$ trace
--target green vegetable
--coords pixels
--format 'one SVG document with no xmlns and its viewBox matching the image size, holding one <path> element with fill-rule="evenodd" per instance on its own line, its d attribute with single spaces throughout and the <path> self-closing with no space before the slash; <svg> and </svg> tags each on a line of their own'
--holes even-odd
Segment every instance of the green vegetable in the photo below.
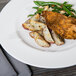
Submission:
<svg viewBox="0 0 76 76">
<path fill-rule="evenodd" d="M 57 10 L 53 10 L 51 11 L 59 13 L 59 11 Z"/>
<path fill-rule="evenodd" d="M 55 7 L 55 9 L 62 10 L 62 9 L 58 8 L 59 5 L 61 7 L 62 6 L 64 9 L 66 8 L 71 8 L 72 6 L 71 4 L 67 4 L 67 2 L 66 1 L 64 3 L 58 3 L 58 2 L 44 2 L 44 1 L 34 1 L 34 2 L 37 6 L 46 6 L 47 4 L 48 6 L 52 7 L 52 5 L 56 5 L 57 7 Z M 65 6 L 63 7 L 63 6 Z M 64 7 L 66 7 L 64 8 Z M 70 14 L 71 14 L 71 13 Z"/>
<path fill-rule="evenodd" d="M 34 3 L 38 6 L 39 6 L 44 2 L 42 1 L 34 1 Z"/>
<path fill-rule="evenodd" d="M 60 10 L 58 11 L 62 10 L 63 10 L 63 9 L 55 5 L 54 7 L 51 7 L 55 10 Z"/>
<path fill-rule="evenodd" d="M 74 9 L 70 9 L 70 11 L 74 12 L 76 15 L 76 11 Z"/>
<path fill-rule="evenodd" d="M 64 4 L 65 7 L 69 9 L 74 5 L 67 4 L 69 5 L 66 5 Z"/>
<path fill-rule="evenodd" d="M 40 7 L 31 7 L 34 9 L 38 9 Z"/>
<path fill-rule="evenodd" d="M 69 16 L 69 14 L 65 13 L 62 15 Z"/>
<path fill-rule="evenodd" d="M 35 15 L 33 14 L 29 14 L 28 17 L 33 16 Z"/>
<path fill-rule="evenodd" d="M 50 2 L 38 1 L 34 1 L 34 2 L 37 6 L 41 6 L 50 5 L 59 5 L 60 6 L 64 4 L 64 5 L 70 7 L 68 6 L 73 6 L 71 4 L 67 4 L 67 2 L 62 3 L 54 2 Z"/>
<path fill-rule="evenodd" d="M 68 2 L 65 1 L 63 4 L 67 4 Z"/>
<path fill-rule="evenodd" d="M 63 5 L 60 3 L 54 2 L 50 2 L 38 1 L 34 1 L 34 2 L 37 6 L 41 6 L 50 5 Z"/>
<path fill-rule="evenodd" d="M 73 6 L 74 5 L 68 4 L 66 3 L 69 3 L 65 1 L 63 4 L 65 7 L 69 7 L 68 8 Z"/>
<path fill-rule="evenodd" d="M 41 14 L 44 9 L 42 8 L 38 8 L 37 13 Z"/>
<path fill-rule="evenodd" d="M 41 11 L 45 11 L 44 10 L 44 6 L 49 6 L 50 9 L 50 7 L 54 9 L 52 11 L 54 12 L 58 12 L 59 14 L 61 10 L 65 11 L 64 15 L 67 16 L 75 17 L 76 19 L 76 16 L 72 13 L 73 11 L 76 15 L 76 11 L 72 8 L 73 5 L 72 4 L 68 4 L 68 2 L 66 2 L 66 1 L 62 3 L 54 2 L 50 2 L 38 1 L 34 1 L 34 2 L 38 7 L 34 7 L 32 8 L 38 10 L 33 14 L 28 15 L 28 16 L 32 16 L 38 13 L 41 14 L 43 12 Z M 42 6 L 43 8 L 38 8 L 40 7 L 38 6 Z"/>
<path fill-rule="evenodd" d="M 37 14 L 37 10 L 34 14 L 34 15 Z"/>
<path fill-rule="evenodd" d="M 70 15 L 74 15 L 70 12 L 72 11 L 69 11 L 65 6 L 62 7 L 63 9 L 64 10 Z"/>
<path fill-rule="evenodd" d="M 38 13 L 41 14 L 44 9 L 42 8 L 38 8 L 36 12 L 33 14 L 28 15 L 28 17 L 33 16 Z"/>
</svg>

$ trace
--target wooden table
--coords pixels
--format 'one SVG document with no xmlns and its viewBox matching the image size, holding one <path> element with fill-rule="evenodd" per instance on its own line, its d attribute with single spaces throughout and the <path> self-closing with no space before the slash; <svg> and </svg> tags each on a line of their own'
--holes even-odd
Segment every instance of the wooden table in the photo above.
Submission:
<svg viewBox="0 0 76 76">
<path fill-rule="evenodd" d="M 68 68 L 56 69 L 47 69 L 39 68 L 31 66 L 28 67 L 30 68 L 32 72 L 32 76 L 76 76 L 76 66 L 73 66 Z M 4 6 L 10 1 L 8 0 L 0 0 L 0 12 Z"/>
</svg>

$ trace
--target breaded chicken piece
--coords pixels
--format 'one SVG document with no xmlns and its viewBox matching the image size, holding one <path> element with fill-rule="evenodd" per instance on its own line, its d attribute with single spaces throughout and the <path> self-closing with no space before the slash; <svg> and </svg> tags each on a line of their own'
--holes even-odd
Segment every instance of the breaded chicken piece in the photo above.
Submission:
<svg viewBox="0 0 76 76">
<path fill-rule="evenodd" d="M 47 26 L 48 24 L 49 29 L 52 29 L 53 30 L 63 38 L 68 39 L 76 39 L 76 19 L 71 17 L 68 17 L 59 13 L 48 11 L 43 11 L 42 16 L 45 18 L 46 22 Z"/>
</svg>

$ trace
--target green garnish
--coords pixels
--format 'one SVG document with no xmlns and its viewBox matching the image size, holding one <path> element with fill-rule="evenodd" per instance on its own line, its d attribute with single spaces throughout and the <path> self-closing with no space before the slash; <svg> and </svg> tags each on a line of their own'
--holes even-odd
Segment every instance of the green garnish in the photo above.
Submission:
<svg viewBox="0 0 76 76">
<path fill-rule="evenodd" d="M 74 15 L 70 12 L 72 11 L 69 11 L 65 6 L 62 7 L 63 9 L 64 10 L 70 15 Z"/>
<path fill-rule="evenodd" d="M 41 14 L 44 9 L 42 8 L 38 8 L 37 13 Z"/>
<path fill-rule="evenodd" d="M 28 17 L 33 16 L 35 15 L 33 14 L 29 14 Z"/>
<path fill-rule="evenodd" d="M 34 9 L 38 9 L 38 7 L 31 7 Z"/>
<path fill-rule="evenodd" d="M 67 4 L 68 2 L 65 1 L 63 4 Z"/>
<path fill-rule="evenodd" d="M 41 6 L 52 5 L 61 5 L 61 3 L 54 2 L 50 2 L 38 1 L 34 1 L 34 2 L 37 6 Z"/>
</svg>

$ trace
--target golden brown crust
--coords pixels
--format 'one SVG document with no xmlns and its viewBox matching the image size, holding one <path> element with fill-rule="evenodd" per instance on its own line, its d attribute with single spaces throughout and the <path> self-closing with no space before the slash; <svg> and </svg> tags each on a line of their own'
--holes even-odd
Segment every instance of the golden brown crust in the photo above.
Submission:
<svg viewBox="0 0 76 76">
<path fill-rule="evenodd" d="M 46 25 L 47 24 L 49 28 L 53 30 L 63 38 L 68 39 L 76 39 L 76 19 L 71 17 L 68 17 L 64 15 L 54 12 L 48 11 L 43 11 L 42 16 L 45 17 L 46 21 Z"/>
</svg>

